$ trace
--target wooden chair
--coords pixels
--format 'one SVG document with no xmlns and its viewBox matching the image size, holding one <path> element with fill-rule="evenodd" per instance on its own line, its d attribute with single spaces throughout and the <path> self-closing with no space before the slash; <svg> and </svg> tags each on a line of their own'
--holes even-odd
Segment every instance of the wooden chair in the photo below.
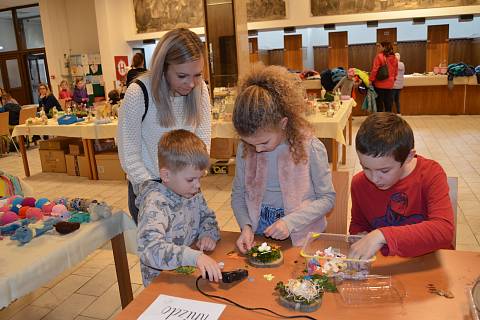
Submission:
<svg viewBox="0 0 480 320">
<path fill-rule="evenodd" d="M 9 141 L 13 144 L 18 154 L 19 152 L 18 148 L 17 146 L 11 135 L 9 125 L 9 112 L 4 112 L 0 113 L 0 136 L 6 136 Z M 7 145 L 7 154 L 9 147 L 7 143 Z"/>
<path fill-rule="evenodd" d="M 456 246 L 456 239 L 457 219 L 457 208 L 458 188 L 458 177 L 448 177 L 447 179 L 449 187 L 449 195 L 451 202 L 454 214 L 454 236 L 452 242 L 453 247 L 455 250 Z"/>
<path fill-rule="evenodd" d="M 332 171 L 332 177 L 333 185 L 336 192 L 336 198 L 335 205 L 331 212 L 327 214 L 327 227 L 325 231 L 327 233 L 343 234 L 347 234 L 347 222 L 348 210 L 349 188 L 349 172 Z"/>
<path fill-rule="evenodd" d="M 19 124 L 25 124 L 27 119 L 30 118 L 35 118 L 37 110 L 37 108 L 35 107 L 30 107 L 26 108 L 22 108 L 20 111 L 19 120 Z"/>
</svg>

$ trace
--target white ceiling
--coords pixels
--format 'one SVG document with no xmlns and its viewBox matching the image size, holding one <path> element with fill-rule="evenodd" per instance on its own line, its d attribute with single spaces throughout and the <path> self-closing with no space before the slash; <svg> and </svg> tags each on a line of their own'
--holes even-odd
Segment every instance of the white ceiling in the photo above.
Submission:
<svg viewBox="0 0 480 320">
<path fill-rule="evenodd" d="M 13 7 L 21 6 L 26 5 L 36 4 L 40 1 L 36 0 L 0 0 L 0 9 L 3 9 Z"/>
</svg>

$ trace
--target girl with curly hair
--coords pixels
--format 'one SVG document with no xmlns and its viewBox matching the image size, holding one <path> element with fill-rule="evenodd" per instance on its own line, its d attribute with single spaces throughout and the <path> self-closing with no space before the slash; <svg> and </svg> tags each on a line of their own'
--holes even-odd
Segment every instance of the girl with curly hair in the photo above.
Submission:
<svg viewBox="0 0 480 320">
<path fill-rule="evenodd" d="M 233 113 L 233 124 L 242 141 L 239 145 L 236 160 L 236 171 L 232 193 L 232 208 L 242 232 L 236 243 L 242 254 L 251 249 L 254 241 L 254 234 L 262 234 L 273 239 L 282 240 L 290 237 L 294 246 L 301 246 L 309 232 L 323 232 L 326 227 L 326 215 L 333 207 L 335 200 L 335 192 L 333 188 L 326 150 L 322 142 L 313 136 L 310 124 L 302 116 L 305 107 L 304 92 L 298 78 L 288 72 L 285 68 L 277 66 L 256 68 L 240 83 Z"/>
</svg>

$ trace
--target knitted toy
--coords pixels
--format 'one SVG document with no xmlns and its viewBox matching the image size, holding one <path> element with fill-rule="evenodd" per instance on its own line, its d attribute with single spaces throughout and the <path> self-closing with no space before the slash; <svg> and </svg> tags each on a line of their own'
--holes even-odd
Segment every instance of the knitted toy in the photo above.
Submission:
<svg viewBox="0 0 480 320">
<path fill-rule="evenodd" d="M 5 236 L 14 234 L 17 229 L 28 224 L 32 222 L 30 219 L 21 219 L 23 220 L 18 220 L 2 226 L 0 226 L 0 235 Z"/>
<path fill-rule="evenodd" d="M 56 204 L 53 202 L 48 202 L 44 204 L 43 204 L 41 208 L 44 213 L 44 214 L 49 215 L 51 214 L 53 208 Z"/>
<path fill-rule="evenodd" d="M 73 212 L 70 219 L 68 219 L 68 222 L 87 223 L 91 222 L 90 221 L 90 215 L 88 212 L 84 212 L 78 211 L 77 212 Z"/>
<path fill-rule="evenodd" d="M 44 217 L 42 212 L 40 208 L 32 207 L 27 207 L 26 214 L 26 218 L 31 219 L 35 219 L 36 221 L 43 220 Z"/>
<path fill-rule="evenodd" d="M 54 216 L 59 216 L 63 213 L 68 211 L 65 205 L 63 204 L 58 204 L 54 206 L 53 207 L 51 211 L 51 215 Z"/>
<path fill-rule="evenodd" d="M 88 212 L 90 213 L 90 217 L 91 221 L 96 221 L 102 219 L 109 218 L 112 214 L 112 207 L 107 205 L 106 202 L 101 201 L 103 202 L 93 203 L 89 204 Z"/>
<path fill-rule="evenodd" d="M 36 198 L 29 197 L 25 197 L 22 202 L 21 204 L 22 206 L 35 207 L 36 200 L 34 199 Z"/>
<path fill-rule="evenodd" d="M 15 231 L 14 235 L 11 236 L 10 240 L 17 240 L 19 243 L 19 245 L 23 245 L 31 241 L 35 237 L 39 236 L 54 228 L 54 226 L 59 220 L 51 217 L 50 219 L 20 227 Z"/>
<path fill-rule="evenodd" d="M 35 207 L 42 209 L 43 205 L 48 204 L 46 203 L 50 203 L 50 201 L 46 198 L 42 198 L 38 199 L 35 203 Z"/>
<path fill-rule="evenodd" d="M 59 233 L 64 235 L 67 234 L 71 233 L 79 229 L 80 227 L 80 223 L 78 222 L 71 222 L 65 221 L 61 221 L 55 224 L 55 230 Z"/>
<path fill-rule="evenodd" d="M 17 213 L 20 219 L 22 219 L 26 218 L 26 214 L 27 210 L 31 208 L 31 207 L 24 206 L 19 208 Z"/>
<path fill-rule="evenodd" d="M 81 211 L 85 212 L 88 211 L 88 208 L 91 203 L 95 203 L 99 202 L 97 200 L 93 200 L 82 198 L 74 198 L 70 200 L 69 200 L 67 204 L 66 203 L 67 208 L 71 211 Z"/>
<path fill-rule="evenodd" d="M 6 211 L 8 212 L 4 212 L 0 217 L 0 226 L 9 224 L 19 219 L 18 215 L 12 211 Z"/>
</svg>

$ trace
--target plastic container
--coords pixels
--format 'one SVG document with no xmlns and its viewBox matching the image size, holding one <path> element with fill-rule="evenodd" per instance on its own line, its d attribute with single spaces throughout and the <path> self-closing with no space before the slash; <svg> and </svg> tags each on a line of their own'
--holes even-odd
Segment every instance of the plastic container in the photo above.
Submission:
<svg viewBox="0 0 480 320">
<path fill-rule="evenodd" d="M 467 286 L 467 295 L 469 303 L 472 319 L 473 320 L 480 320 L 480 278 L 478 278 L 476 282 L 471 286 Z"/>
<path fill-rule="evenodd" d="M 331 248 L 336 252 L 346 256 L 348 253 L 351 245 L 362 238 L 362 236 L 321 233 L 314 233 L 310 232 L 300 254 L 307 259 L 314 259 L 323 268 L 327 262 L 338 261 L 345 264 L 339 272 L 333 272 L 323 273 L 333 277 L 345 279 L 365 279 L 370 272 L 371 264 L 376 258 L 375 256 L 367 260 L 360 259 L 356 259 L 332 257 L 321 255 L 326 248 Z"/>
<path fill-rule="evenodd" d="M 337 289 L 344 303 L 350 305 L 380 304 L 389 303 L 401 303 L 406 295 L 405 289 L 401 283 L 390 276 L 369 275 L 363 280 L 345 280 L 339 284 L 337 284 Z"/>
</svg>

